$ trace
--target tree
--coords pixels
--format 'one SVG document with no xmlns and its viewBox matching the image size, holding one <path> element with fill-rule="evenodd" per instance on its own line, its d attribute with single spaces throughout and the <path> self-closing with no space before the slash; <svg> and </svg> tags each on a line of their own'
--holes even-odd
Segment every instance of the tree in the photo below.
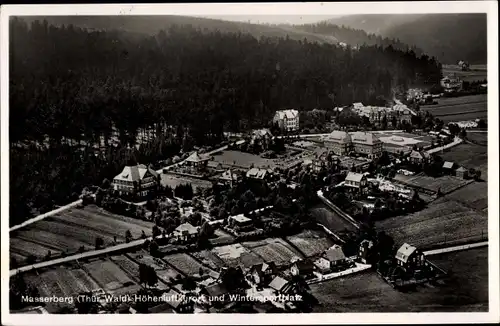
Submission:
<svg viewBox="0 0 500 326">
<path fill-rule="evenodd" d="M 159 248 L 159 247 L 156 241 L 154 240 L 152 240 L 149 244 L 149 251 L 152 256 L 156 256 L 158 252 Z"/>
<path fill-rule="evenodd" d="M 129 243 L 132 239 L 132 235 L 130 231 L 131 230 L 127 230 L 125 234 L 126 243 Z"/>
<path fill-rule="evenodd" d="M 141 234 L 141 238 L 144 239 L 146 239 L 147 236 L 146 235 L 144 231 L 144 229 Z"/>
<path fill-rule="evenodd" d="M 153 225 L 152 230 L 152 234 L 153 238 L 155 238 L 161 234 L 161 230 L 160 229 L 157 225 Z"/>
<path fill-rule="evenodd" d="M 96 237 L 95 242 L 95 249 L 98 250 L 103 246 L 104 246 L 104 240 L 100 237 Z"/>
<path fill-rule="evenodd" d="M 111 185 L 110 181 L 106 178 L 105 177 L 102 183 L 101 188 L 105 189 L 109 189 L 110 185 Z"/>
</svg>

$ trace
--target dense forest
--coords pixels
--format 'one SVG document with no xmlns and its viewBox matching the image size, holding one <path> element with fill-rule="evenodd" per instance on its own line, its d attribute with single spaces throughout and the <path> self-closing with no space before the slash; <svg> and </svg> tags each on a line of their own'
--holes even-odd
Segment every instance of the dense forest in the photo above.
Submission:
<svg viewBox="0 0 500 326">
<path fill-rule="evenodd" d="M 111 178 L 130 162 L 147 163 L 177 155 L 181 149 L 187 150 L 193 145 L 215 144 L 221 140 L 223 131 L 241 131 L 268 124 L 275 110 L 286 107 L 308 110 L 347 104 L 357 101 L 369 104 L 381 96 L 392 98 L 395 89 L 407 87 L 414 83 L 436 84 L 441 76 L 440 63 L 426 56 L 419 57 L 412 51 L 400 51 L 392 47 L 364 46 L 357 50 L 285 37 L 278 38 L 256 37 L 243 33 L 206 32 L 192 26 L 174 25 L 154 35 L 132 36 L 122 31 L 90 31 L 70 25 L 56 27 L 43 20 L 29 23 L 15 18 L 10 21 L 10 134 L 11 224 L 16 224 L 37 212 L 50 209 L 75 197 L 85 185 L 98 184 L 106 177 Z M 135 147 L 137 136 L 145 129 L 152 129 L 155 137 L 152 142 Z M 118 146 L 109 145 L 116 133 Z M 103 148 L 97 154 L 93 147 L 99 145 Z"/>
</svg>

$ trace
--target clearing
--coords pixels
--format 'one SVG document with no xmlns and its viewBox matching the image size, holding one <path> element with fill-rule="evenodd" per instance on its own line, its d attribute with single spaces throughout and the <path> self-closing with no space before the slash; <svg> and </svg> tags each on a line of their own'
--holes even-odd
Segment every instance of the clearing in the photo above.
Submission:
<svg viewBox="0 0 500 326">
<path fill-rule="evenodd" d="M 247 248 L 262 258 L 266 262 L 274 262 L 278 266 L 285 266 L 290 264 L 292 258 L 296 257 L 303 258 L 303 255 L 291 246 L 281 239 L 277 238 L 272 238 L 262 241 L 252 241 L 243 243 L 243 246 Z"/>
<path fill-rule="evenodd" d="M 481 118 L 487 118 L 487 94 L 482 94 L 478 95 L 474 95 L 448 98 L 444 97 L 438 99 L 439 104 L 422 106 L 420 110 L 426 111 L 446 122 L 474 120 Z"/>
<path fill-rule="evenodd" d="M 335 244 L 335 243 L 325 232 L 317 230 L 305 230 L 300 233 L 296 235 L 286 237 L 286 239 L 303 253 L 304 256 L 309 257 L 315 256 L 320 254 Z"/>
<path fill-rule="evenodd" d="M 196 260 L 192 257 L 185 253 L 177 253 L 179 254 L 167 255 L 161 259 L 166 262 L 172 266 L 177 270 L 188 276 L 199 273 L 200 268 L 205 270 L 208 268 L 202 265 Z"/>
<path fill-rule="evenodd" d="M 442 193 L 449 193 L 460 187 L 472 182 L 472 180 L 465 180 L 458 177 L 445 175 L 437 178 L 432 177 L 421 174 L 414 176 L 406 176 L 398 174 L 395 179 L 396 180 L 405 184 L 409 186 L 421 187 L 435 192 L 440 189 Z"/>
<path fill-rule="evenodd" d="M 83 268 L 90 274 L 92 278 L 96 280 L 98 284 L 100 284 L 105 291 L 111 294 L 121 295 L 127 293 L 135 293 L 140 287 L 118 266 L 109 260 L 101 259 L 96 260 L 83 264 Z"/>
<path fill-rule="evenodd" d="M 481 177 L 483 180 L 487 180 L 488 155 L 488 151 L 487 146 L 483 146 L 469 143 L 463 143 L 456 146 L 450 148 L 446 150 L 442 153 L 440 152 L 436 154 L 440 155 L 445 161 L 451 161 L 463 166 L 468 169 L 470 168 L 479 169 L 481 172 Z"/>
</svg>

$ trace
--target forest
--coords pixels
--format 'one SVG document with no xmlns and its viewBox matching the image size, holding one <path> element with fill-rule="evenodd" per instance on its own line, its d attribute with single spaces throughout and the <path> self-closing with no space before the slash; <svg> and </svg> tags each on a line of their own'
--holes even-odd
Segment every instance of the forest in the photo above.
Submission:
<svg viewBox="0 0 500 326">
<path fill-rule="evenodd" d="M 65 204 L 79 193 L 84 186 L 101 183 L 104 178 L 112 178 L 125 164 L 139 162 L 146 164 L 177 155 L 180 150 L 188 150 L 194 145 L 208 145 L 220 142 L 224 131 L 243 131 L 268 124 L 275 110 L 291 106 L 300 110 L 325 109 L 358 101 L 369 104 L 381 97 L 392 98 L 396 89 L 404 89 L 415 83 L 433 85 L 441 78 L 441 65 L 433 58 L 418 55 L 412 50 L 398 50 L 391 46 L 366 45 L 355 49 L 281 37 L 255 37 L 249 34 L 214 31 L 207 32 L 189 25 L 174 25 L 154 35 L 129 34 L 123 31 L 100 31 L 83 29 L 71 25 L 55 27 L 46 21 L 34 21 L 29 24 L 18 17 L 10 20 L 9 80 L 10 158 L 10 224 L 17 224 L 37 213 L 51 209 L 56 205 Z M 152 142 L 135 147 L 136 139 L 145 129 L 152 130 L 154 137 Z M 115 135 L 118 141 L 112 144 Z"/>
</svg>

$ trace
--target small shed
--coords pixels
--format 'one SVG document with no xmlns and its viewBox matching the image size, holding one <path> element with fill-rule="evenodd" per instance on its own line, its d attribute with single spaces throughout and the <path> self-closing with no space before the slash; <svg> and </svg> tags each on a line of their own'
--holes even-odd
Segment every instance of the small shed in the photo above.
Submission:
<svg viewBox="0 0 500 326">
<path fill-rule="evenodd" d="M 456 165 L 452 162 L 447 161 L 445 162 L 444 163 L 442 167 L 444 171 L 445 172 L 451 174 L 455 166 Z"/>
<path fill-rule="evenodd" d="M 468 173 L 467 168 L 466 170 L 463 166 L 459 167 L 456 171 L 456 176 L 462 178 L 462 179 L 466 179 L 468 177 Z"/>
</svg>

